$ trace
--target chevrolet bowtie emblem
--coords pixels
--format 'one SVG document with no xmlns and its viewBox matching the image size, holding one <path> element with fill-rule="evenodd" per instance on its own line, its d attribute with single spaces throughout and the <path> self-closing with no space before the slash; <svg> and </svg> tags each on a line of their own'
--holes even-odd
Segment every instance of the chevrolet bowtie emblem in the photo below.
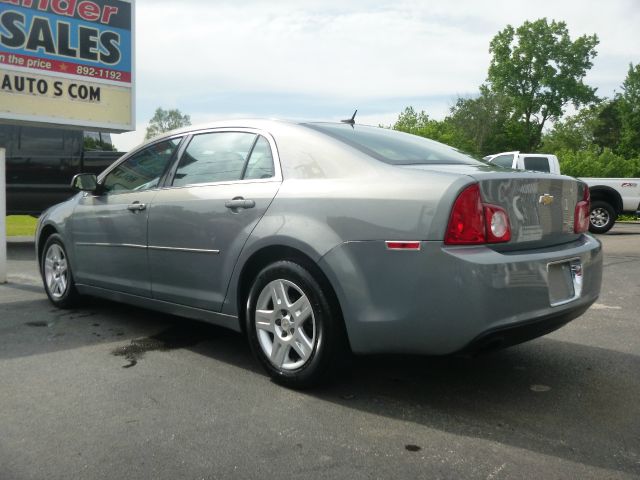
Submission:
<svg viewBox="0 0 640 480">
<path fill-rule="evenodd" d="M 545 206 L 551 205 L 552 204 L 554 200 L 554 196 L 552 195 L 546 194 L 539 196 L 539 203 Z"/>
</svg>

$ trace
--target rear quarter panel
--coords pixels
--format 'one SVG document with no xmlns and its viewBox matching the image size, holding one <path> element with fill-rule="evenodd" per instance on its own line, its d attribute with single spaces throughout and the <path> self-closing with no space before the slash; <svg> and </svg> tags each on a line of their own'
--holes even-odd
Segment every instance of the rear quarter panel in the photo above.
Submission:
<svg viewBox="0 0 640 480">
<path fill-rule="evenodd" d="M 383 176 L 374 168 L 356 178 L 326 179 L 293 179 L 285 180 L 271 205 L 250 236 L 240 256 L 231 281 L 223 313 L 237 315 L 238 280 L 243 267 L 251 257 L 264 248 L 272 246 L 284 246 L 297 249 L 316 262 L 333 249 L 342 244 L 355 241 L 414 240 L 442 239 L 448 220 L 450 206 L 461 189 L 473 181 L 471 177 L 433 172 L 420 172 L 388 167 Z"/>
</svg>

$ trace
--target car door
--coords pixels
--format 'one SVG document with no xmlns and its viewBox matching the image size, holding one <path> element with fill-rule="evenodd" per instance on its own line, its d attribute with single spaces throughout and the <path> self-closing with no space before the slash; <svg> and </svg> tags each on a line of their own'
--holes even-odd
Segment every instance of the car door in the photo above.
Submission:
<svg viewBox="0 0 640 480">
<path fill-rule="evenodd" d="M 249 235 L 272 201 L 281 183 L 281 171 L 273 139 L 256 131 L 248 130 L 218 130 L 192 135 L 165 189 L 160 190 L 154 200 L 149 215 L 149 255 L 153 297 L 160 300 L 220 312 L 235 263 Z"/>
<path fill-rule="evenodd" d="M 131 155 L 111 169 L 99 180 L 100 190 L 95 194 L 85 193 L 74 210 L 71 227 L 75 254 L 75 275 L 77 283 L 94 286 L 141 296 L 151 296 L 147 251 L 147 232 L 148 208 L 157 192 L 160 179 L 167 171 L 181 138 L 173 138 L 157 142 Z"/>
</svg>

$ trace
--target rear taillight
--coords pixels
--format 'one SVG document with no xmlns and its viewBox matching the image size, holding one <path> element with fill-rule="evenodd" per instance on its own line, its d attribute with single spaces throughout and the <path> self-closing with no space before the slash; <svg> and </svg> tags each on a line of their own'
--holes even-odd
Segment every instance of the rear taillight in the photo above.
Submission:
<svg viewBox="0 0 640 480">
<path fill-rule="evenodd" d="M 488 243 L 495 243 L 506 242 L 511 239 L 511 234 L 510 225 L 507 213 L 503 208 L 493 205 L 486 205 L 485 203 L 484 208 L 487 232 L 487 239 Z"/>
<path fill-rule="evenodd" d="M 583 199 L 576 204 L 574 215 L 574 233 L 584 233 L 588 231 L 590 218 L 590 194 L 589 189 L 587 185 L 583 185 L 584 190 L 583 193 Z"/>
<path fill-rule="evenodd" d="M 507 212 L 501 207 L 482 203 L 480 191 L 478 184 L 473 184 L 462 191 L 454 203 L 446 233 L 444 243 L 450 245 L 466 245 L 508 242 L 512 236 Z"/>
</svg>

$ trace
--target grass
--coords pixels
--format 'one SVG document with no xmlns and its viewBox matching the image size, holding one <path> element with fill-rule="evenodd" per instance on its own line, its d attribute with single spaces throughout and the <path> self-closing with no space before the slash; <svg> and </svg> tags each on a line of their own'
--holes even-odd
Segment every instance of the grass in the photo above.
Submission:
<svg viewBox="0 0 640 480">
<path fill-rule="evenodd" d="M 7 236 L 33 236 L 35 233 L 37 219 L 30 216 L 19 216 L 10 216 L 6 217 L 6 224 Z"/>
<path fill-rule="evenodd" d="M 637 219 L 635 215 L 631 215 L 621 214 L 623 215 L 619 215 L 617 219 L 619 221 L 637 221 Z"/>
</svg>

